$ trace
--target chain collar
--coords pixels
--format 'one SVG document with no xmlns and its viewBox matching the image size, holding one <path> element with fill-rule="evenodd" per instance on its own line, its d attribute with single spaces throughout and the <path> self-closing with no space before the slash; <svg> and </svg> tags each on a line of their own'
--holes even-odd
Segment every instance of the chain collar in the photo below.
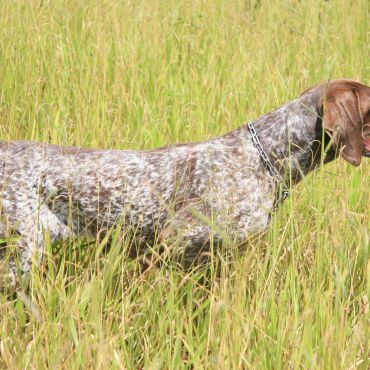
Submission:
<svg viewBox="0 0 370 370">
<path fill-rule="evenodd" d="M 249 122 L 247 125 L 249 132 L 250 132 L 253 144 L 255 145 L 259 153 L 263 163 L 268 170 L 271 176 L 280 183 L 280 193 L 279 191 L 280 200 L 283 201 L 289 196 L 289 191 L 284 180 L 280 175 L 269 159 L 260 142 L 252 122 Z"/>
</svg>

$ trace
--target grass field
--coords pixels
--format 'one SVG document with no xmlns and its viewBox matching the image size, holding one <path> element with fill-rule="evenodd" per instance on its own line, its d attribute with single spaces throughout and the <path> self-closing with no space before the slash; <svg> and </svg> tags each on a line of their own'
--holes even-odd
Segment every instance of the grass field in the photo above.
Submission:
<svg viewBox="0 0 370 370">
<path fill-rule="evenodd" d="M 118 237 L 109 253 L 102 253 L 104 245 L 86 245 L 78 241 L 48 248 L 43 264 L 32 273 L 30 288 L 31 305 L 24 299 L 0 295 L 0 368 L 23 368 L 208 369 L 367 369 L 370 365 L 370 273 L 369 160 L 356 169 L 339 160 L 310 175 L 292 191 L 292 196 L 274 216 L 269 230 L 253 242 L 244 254 L 222 264 L 219 279 L 212 271 L 187 273 L 169 267 L 139 275 L 136 261 L 128 261 Z M 321 80 L 348 76 L 370 85 L 369 4 L 367 0 L 297 1 L 234 0 L 100 1 L 18 1 L 2 0 L 0 4 L 0 132 L 2 140 L 24 139 L 101 148 L 142 149 L 178 142 L 203 140 L 226 132 L 294 98 L 305 88 Z"/>
</svg>

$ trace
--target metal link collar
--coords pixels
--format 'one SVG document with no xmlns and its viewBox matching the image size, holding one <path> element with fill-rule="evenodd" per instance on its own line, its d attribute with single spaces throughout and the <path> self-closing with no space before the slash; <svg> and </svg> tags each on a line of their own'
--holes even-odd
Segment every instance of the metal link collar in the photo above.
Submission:
<svg viewBox="0 0 370 370">
<path fill-rule="evenodd" d="M 255 145 L 259 153 L 263 163 L 268 170 L 271 176 L 280 182 L 281 190 L 280 200 L 282 201 L 286 199 L 289 195 L 289 191 L 287 186 L 286 185 L 284 180 L 280 175 L 273 165 L 269 159 L 260 142 L 252 122 L 249 122 L 247 125 L 249 132 L 250 132 L 253 144 Z"/>
</svg>

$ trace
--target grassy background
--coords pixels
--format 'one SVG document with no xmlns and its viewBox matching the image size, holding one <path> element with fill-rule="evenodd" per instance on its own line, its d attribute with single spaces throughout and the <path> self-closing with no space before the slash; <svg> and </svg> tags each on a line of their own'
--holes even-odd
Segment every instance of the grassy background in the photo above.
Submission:
<svg viewBox="0 0 370 370">
<path fill-rule="evenodd" d="M 369 297 L 370 293 L 369 230 L 370 166 L 365 162 L 357 170 L 339 160 L 312 174 L 293 190 L 292 195 L 275 216 L 268 232 L 256 240 L 242 256 L 234 257 L 232 265 L 223 264 L 220 279 L 211 272 L 186 274 L 169 267 L 139 276 L 135 262 L 127 261 L 120 236 L 108 254 L 100 253 L 104 245 L 85 245 L 80 240 L 47 250 L 43 266 L 32 273 L 30 296 L 37 310 L 20 299 L 0 296 L 0 368 L 115 368 L 119 369 L 206 368 L 308 368 L 369 368 Z M 229 1 L 223 0 L 111 1 L 14 1 L 2 0 L 0 4 L 0 132 L 2 140 L 24 139 L 104 148 L 139 149 L 192 140 L 201 140 L 227 132 L 249 119 L 260 115 L 295 97 L 305 88 L 319 81 L 339 77 L 351 77 L 370 85 L 369 3 L 365 0 L 299 1 Z"/>
</svg>

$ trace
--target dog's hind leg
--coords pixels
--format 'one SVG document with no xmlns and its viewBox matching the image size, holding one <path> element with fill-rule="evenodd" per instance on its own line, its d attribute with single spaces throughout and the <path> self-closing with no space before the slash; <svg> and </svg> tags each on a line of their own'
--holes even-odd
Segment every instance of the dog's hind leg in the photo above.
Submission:
<svg viewBox="0 0 370 370">
<path fill-rule="evenodd" d="M 45 204 L 41 203 L 38 197 L 32 194 L 25 194 L 22 191 L 21 197 L 27 201 L 23 202 L 16 202 L 16 196 L 13 192 L 11 200 L 6 197 L 7 193 L 3 194 L 3 209 L 9 225 L 19 237 L 14 241 L 15 255 L 11 254 L 8 258 L 8 268 L 0 267 L 0 274 L 4 275 L 4 270 L 6 270 L 5 277 L 8 281 L 4 283 L 4 276 L 0 276 L 0 286 L 8 285 L 12 287 L 16 287 L 18 283 L 24 281 L 31 268 L 33 261 L 40 262 L 45 248 L 45 240 L 44 236 L 45 232 L 49 233 L 52 242 L 60 239 L 64 239 L 73 236 L 72 232 L 68 227 L 55 216 Z"/>
</svg>

